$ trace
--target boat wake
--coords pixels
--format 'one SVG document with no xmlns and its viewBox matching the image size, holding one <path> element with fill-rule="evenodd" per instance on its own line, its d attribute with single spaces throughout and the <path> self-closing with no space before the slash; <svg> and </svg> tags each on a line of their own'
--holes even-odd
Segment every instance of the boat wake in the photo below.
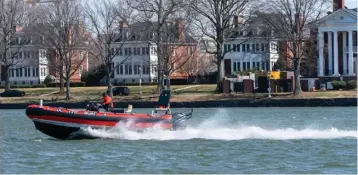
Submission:
<svg viewBox="0 0 358 175">
<path fill-rule="evenodd" d="M 217 123 L 216 125 L 211 122 L 204 122 L 196 126 L 189 126 L 185 129 L 173 131 L 164 130 L 157 128 L 150 129 L 140 132 L 134 131 L 122 126 L 113 128 L 109 130 L 100 129 L 84 128 L 83 131 L 90 135 L 97 137 L 115 139 L 138 140 L 181 140 L 198 139 L 221 140 L 231 140 L 254 139 L 286 140 L 303 139 L 333 139 L 342 138 L 357 139 L 357 131 L 353 130 L 340 130 L 336 128 L 324 129 L 314 129 L 310 128 L 302 129 L 286 128 L 272 129 L 268 129 L 258 126 L 248 126 L 244 125 L 238 126 L 239 125 L 233 126 L 224 125 Z"/>
</svg>

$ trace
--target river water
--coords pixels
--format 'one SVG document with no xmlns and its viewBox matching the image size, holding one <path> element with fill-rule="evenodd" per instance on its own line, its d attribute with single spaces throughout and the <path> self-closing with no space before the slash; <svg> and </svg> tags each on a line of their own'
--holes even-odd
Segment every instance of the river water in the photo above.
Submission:
<svg viewBox="0 0 358 175">
<path fill-rule="evenodd" d="M 98 174 L 111 173 L 239 173 L 276 174 L 280 173 L 311 174 L 327 173 L 332 174 L 357 174 L 357 112 L 356 107 L 312 107 L 310 108 L 196 108 L 187 128 L 179 131 L 164 131 L 155 129 L 140 133 L 133 132 L 122 128 L 117 128 L 111 131 L 97 130 L 86 130 L 91 134 L 102 137 L 104 139 L 63 141 L 51 138 L 36 130 L 31 120 L 26 117 L 25 110 L 0 110 L 0 173 L 73 173 L 77 174 L 86 173 Z M 134 109 L 139 112 L 150 112 L 146 109 Z M 174 109 L 179 111 L 184 109 Z"/>
</svg>

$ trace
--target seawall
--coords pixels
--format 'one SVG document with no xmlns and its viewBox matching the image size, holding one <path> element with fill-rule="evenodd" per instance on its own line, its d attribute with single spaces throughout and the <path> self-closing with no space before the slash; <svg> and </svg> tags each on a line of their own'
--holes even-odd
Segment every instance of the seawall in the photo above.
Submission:
<svg viewBox="0 0 358 175">
<path fill-rule="evenodd" d="M 357 106 L 357 98 L 333 98 L 329 99 L 325 98 L 314 98 L 310 99 L 250 99 L 230 100 L 208 101 L 203 101 L 181 102 L 171 102 L 170 104 L 172 108 L 201 108 L 224 107 L 326 107 L 339 106 L 343 107 L 352 106 Z M 156 104 L 156 102 L 118 102 L 114 104 L 116 108 L 127 108 L 128 104 L 132 104 L 134 108 L 153 108 Z M 86 102 L 76 102 L 72 103 L 68 102 L 55 102 L 53 103 L 45 103 L 43 104 L 56 107 L 73 108 L 85 108 Z M 25 109 L 30 103 L 15 103 L 13 104 L 0 104 L 0 109 Z"/>
</svg>

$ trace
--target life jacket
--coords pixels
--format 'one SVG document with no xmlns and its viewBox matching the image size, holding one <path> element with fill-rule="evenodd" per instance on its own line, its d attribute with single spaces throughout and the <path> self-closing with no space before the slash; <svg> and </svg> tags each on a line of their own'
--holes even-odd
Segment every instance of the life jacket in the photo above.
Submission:
<svg viewBox="0 0 358 175">
<path fill-rule="evenodd" d="M 110 96 L 106 95 L 104 98 L 104 102 L 103 102 L 106 106 L 106 104 L 110 104 L 110 107 L 113 108 L 113 104 L 112 99 Z"/>
</svg>

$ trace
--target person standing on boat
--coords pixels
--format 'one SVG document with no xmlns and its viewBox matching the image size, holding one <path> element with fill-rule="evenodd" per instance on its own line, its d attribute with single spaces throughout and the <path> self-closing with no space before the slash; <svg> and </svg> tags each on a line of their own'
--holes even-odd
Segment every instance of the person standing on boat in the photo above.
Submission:
<svg viewBox="0 0 358 175">
<path fill-rule="evenodd" d="M 113 104 L 112 99 L 105 91 L 102 95 L 103 97 L 103 105 L 105 110 L 108 111 L 109 108 L 113 108 Z"/>
</svg>

